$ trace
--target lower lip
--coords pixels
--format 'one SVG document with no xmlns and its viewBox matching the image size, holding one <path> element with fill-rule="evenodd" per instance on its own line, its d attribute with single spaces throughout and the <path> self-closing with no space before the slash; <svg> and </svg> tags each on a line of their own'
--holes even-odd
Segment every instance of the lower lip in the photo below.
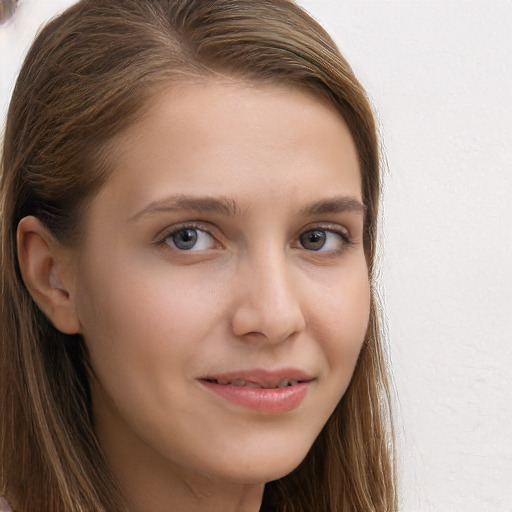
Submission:
<svg viewBox="0 0 512 512">
<path fill-rule="evenodd" d="M 200 381 L 204 386 L 221 397 L 233 403 L 252 410 L 264 413 L 282 413 L 290 411 L 297 408 L 306 396 L 308 389 L 308 382 L 302 382 L 292 386 L 288 386 L 284 388 L 253 388 L 241 386 L 227 385 L 220 384 L 208 381 Z"/>
</svg>

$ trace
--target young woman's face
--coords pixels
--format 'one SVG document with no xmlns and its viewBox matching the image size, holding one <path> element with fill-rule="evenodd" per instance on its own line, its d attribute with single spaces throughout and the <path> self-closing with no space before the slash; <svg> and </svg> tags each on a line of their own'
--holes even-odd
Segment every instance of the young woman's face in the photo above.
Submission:
<svg viewBox="0 0 512 512">
<path fill-rule="evenodd" d="M 256 483 L 273 480 L 293 470 L 302 460 L 348 387 L 365 334 L 369 315 L 369 281 L 363 246 L 363 210 L 357 153 L 348 130 L 340 116 L 313 96 L 289 89 L 214 83 L 174 88 L 157 97 L 140 121 L 114 140 L 111 157 L 115 165 L 112 176 L 90 206 L 85 218 L 85 236 L 76 255 L 73 297 L 95 376 L 91 381 L 95 427 L 111 466 L 119 471 L 140 471 L 149 478 L 154 472 L 183 475 L 200 474 L 231 482 Z"/>
</svg>

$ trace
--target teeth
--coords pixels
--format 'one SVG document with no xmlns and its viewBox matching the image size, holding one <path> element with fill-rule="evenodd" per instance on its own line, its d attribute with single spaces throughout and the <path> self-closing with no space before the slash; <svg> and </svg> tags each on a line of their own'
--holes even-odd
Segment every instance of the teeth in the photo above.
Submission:
<svg viewBox="0 0 512 512">
<path fill-rule="evenodd" d="M 257 383 L 240 379 L 237 379 L 232 381 L 225 378 L 222 378 L 211 381 L 223 385 L 232 385 L 237 387 L 260 388 L 264 387 L 267 388 L 275 388 L 276 386 L 263 386 Z M 299 384 L 297 380 L 285 378 L 277 385 L 277 388 L 283 388 Z"/>
<path fill-rule="evenodd" d="M 254 388 L 261 388 L 261 385 L 257 384 L 258 383 L 250 382 L 250 381 L 245 383 L 245 387 Z"/>
<path fill-rule="evenodd" d="M 240 380 L 235 380 L 231 382 L 227 382 L 227 384 L 230 384 L 234 386 L 241 387 L 255 388 L 259 388 L 263 387 L 259 384 L 254 382 L 238 379 Z"/>
</svg>

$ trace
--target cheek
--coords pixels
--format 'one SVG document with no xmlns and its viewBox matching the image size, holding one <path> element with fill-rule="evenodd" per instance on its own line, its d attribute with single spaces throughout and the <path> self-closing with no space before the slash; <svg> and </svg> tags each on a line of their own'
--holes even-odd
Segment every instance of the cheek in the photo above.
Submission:
<svg viewBox="0 0 512 512">
<path fill-rule="evenodd" d="M 80 305 L 81 318 L 84 328 L 84 338 L 88 347 L 96 384 L 93 393 L 97 425 L 107 422 L 120 426 L 126 421 L 141 436 L 160 436 L 159 431 L 165 425 L 180 426 L 178 421 L 171 422 L 164 411 L 180 411 L 179 418 L 189 418 L 191 413 L 186 407 L 186 399 L 190 394 L 190 382 L 204 348 L 208 333 L 215 323 L 216 297 L 201 284 L 191 282 L 191 276 L 173 275 L 152 268 L 154 272 L 134 271 L 128 272 L 112 269 L 100 279 L 90 279 Z M 112 421 L 112 410 L 118 411 L 120 417 Z"/>
<path fill-rule="evenodd" d="M 370 310 L 370 288 L 366 266 L 359 268 L 338 280 L 334 281 L 329 291 L 321 294 L 316 305 L 317 315 L 312 315 L 314 319 L 313 328 L 317 333 L 327 360 L 329 370 L 336 374 L 339 388 L 344 390 L 348 385 L 367 332 Z"/>
<path fill-rule="evenodd" d="M 219 293 L 217 283 L 204 280 L 189 273 L 163 271 L 153 268 L 149 271 L 126 266 L 126 269 L 107 269 L 102 275 L 96 274 L 84 280 L 78 309 L 85 339 L 91 353 L 93 367 L 104 367 L 104 373 L 108 371 L 107 366 L 115 362 L 116 371 L 135 369 L 149 373 L 169 359 L 186 368 L 187 359 L 192 356 L 218 316 Z"/>
</svg>

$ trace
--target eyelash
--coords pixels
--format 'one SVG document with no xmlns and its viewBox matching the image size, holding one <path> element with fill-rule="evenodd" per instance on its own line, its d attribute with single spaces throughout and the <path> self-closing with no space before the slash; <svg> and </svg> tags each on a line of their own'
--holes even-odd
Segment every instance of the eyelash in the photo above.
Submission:
<svg viewBox="0 0 512 512">
<path fill-rule="evenodd" d="M 195 222 L 187 222 L 181 224 L 175 225 L 164 231 L 159 237 L 156 242 L 157 245 L 162 246 L 166 246 L 171 248 L 180 252 L 187 252 L 186 250 L 182 250 L 175 248 L 170 247 L 167 241 L 169 238 L 178 233 L 190 229 L 205 232 L 215 240 L 216 238 L 208 227 L 201 223 Z"/>
<path fill-rule="evenodd" d="M 348 248 L 352 247 L 354 243 L 349 234 L 346 230 L 342 230 L 339 225 L 325 224 L 317 224 L 319 225 L 314 225 L 303 230 L 298 237 L 298 241 L 302 246 L 301 248 L 314 255 L 319 254 L 330 256 L 336 256 L 342 253 Z M 340 237 L 342 248 L 332 250 L 323 250 L 323 245 L 319 250 L 307 249 L 305 248 L 300 240 L 305 234 L 314 232 L 316 231 L 330 233 Z M 328 244 L 327 240 L 324 244 Z"/>
<path fill-rule="evenodd" d="M 313 250 L 309 250 L 302 246 L 301 248 L 313 254 L 326 254 L 337 255 L 355 244 L 348 233 L 337 225 L 327 224 L 318 224 L 307 228 L 301 231 L 297 238 L 298 243 L 302 245 L 300 238 L 305 234 L 316 231 L 320 231 L 337 235 L 341 238 L 343 247 L 338 250 L 321 251 L 321 249 L 317 251 Z M 207 226 L 201 223 L 195 222 L 188 222 L 181 224 L 172 226 L 157 238 L 156 244 L 160 246 L 166 246 L 173 250 L 180 252 L 189 252 L 189 251 L 170 246 L 167 240 L 174 235 L 182 231 L 189 229 L 201 231 L 206 233 L 215 240 L 218 240 Z"/>
</svg>

